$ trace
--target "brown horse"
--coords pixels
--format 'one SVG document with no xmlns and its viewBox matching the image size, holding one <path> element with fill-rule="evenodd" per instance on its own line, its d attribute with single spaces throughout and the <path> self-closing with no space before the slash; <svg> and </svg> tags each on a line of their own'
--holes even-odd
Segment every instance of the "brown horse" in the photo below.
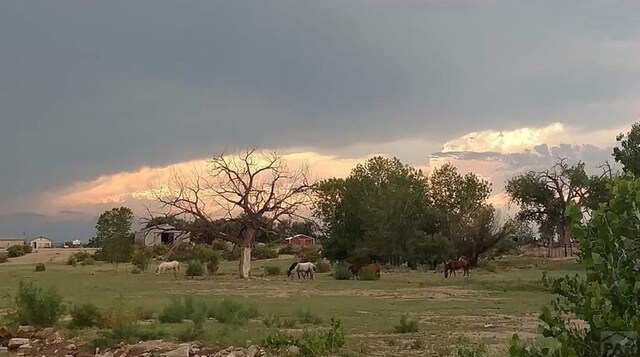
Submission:
<svg viewBox="0 0 640 357">
<path fill-rule="evenodd" d="M 381 265 L 379 263 L 375 262 L 376 263 L 368 264 L 353 264 L 348 267 L 349 271 L 353 272 L 352 273 L 352 280 L 354 277 L 357 281 L 359 278 L 359 272 L 363 269 L 373 269 L 375 272 L 377 280 L 380 280 Z"/>
<path fill-rule="evenodd" d="M 462 257 L 457 260 L 451 260 L 446 263 L 444 267 L 444 277 L 446 278 L 451 275 L 452 272 L 455 277 L 456 275 L 456 270 L 463 269 L 463 276 L 469 276 L 470 262 L 465 259 L 465 257 Z"/>
</svg>

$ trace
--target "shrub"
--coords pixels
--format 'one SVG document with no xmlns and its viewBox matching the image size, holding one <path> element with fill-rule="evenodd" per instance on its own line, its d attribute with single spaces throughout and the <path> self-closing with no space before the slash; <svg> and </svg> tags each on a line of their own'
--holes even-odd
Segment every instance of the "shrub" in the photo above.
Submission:
<svg viewBox="0 0 640 357">
<path fill-rule="evenodd" d="M 359 280 L 371 281 L 379 279 L 374 268 L 370 266 L 368 266 L 361 269 L 358 275 Z"/>
<path fill-rule="evenodd" d="M 189 325 L 182 331 L 178 333 L 178 339 L 182 341 L 192 341 L 201 338 L 204 333 L 204 325 L 205 319 L 207 315 L 207 308 L 205 304 L 201 301 L 194 305 L 189 318 L 191 321 Z"/>
<path fill-rule="evenodd" d="M 241 304 L 227 299 L 225 299 L 220 302 L 211 304 L 208 311 L 208 317 L 214 318 L 221 323 L 235 325 L 240 325 L 246 323 L 247 320 L 259 316 L 256 308 L 246 307 Z"/>
<path fill-rule="evenodd" d="M 285 245 L 285 246 L 281 248 L 278 250 L 278 254 L 284 255 L 285 254 L 291 255 L 295 255 L 295 253 L 294 249 L 292 245 Z"/>
<path fill-rule="evenodd" d="M 297 310 L 296 314 L 298 321 L 302 324 L 310 324 L 317 325 L 322 323 L 323 321 L 322 317 L 320 315 L 313 313 L 309 310 Z"/>
<path fill-rule="evenodd" d="M 212 249 L 216 250 L 217 251 L 226 251 L 228 250 L 228 246 L 226 242 L 222 240 L 216 239 L 218 240 L 214 240 L 211 245 Z"/>
<path fill-rule="evenodd" d="M 189 306 L 192 308 L 193 304 L 191 299 L 191 303 L 183 303 L 183 301 L 186 301 L 186 297 L 182 299 L 173 297 L 170 302 L 170 303 L 163 308 L 158 316 L 158 320 L 162 323 L 179 323 L 188 318 L 191 312 Z"/>
<path fill-rule="evenodd" d="M 14 318 L 15 322 L 21 325 L 29 325 L 41 327 L 49 327 L 54 325 L 62 314 L 64 310 L 62 303 L 62 299 L 53 288 L 44 289 L 36 286 L 31 282 L 20 281 L 18 292 L 15 301 L 16 305 L 16 309 Z"/>
<path fill-rule="evenodd" d="M 295 319 L 290 318 L 286 318 L 281 320 L 278 322 L 278 327 L 288 329 L 292 329 L 297 327 L 298 323 L 299 322 Z"/>
<path fill-rule="evenodd" d="M 481 343 L 475 344 L 477 343 L 472 343 L 465 339 L 460 339 L 456 344 L 456 357 L 481 357 L 486 355 L 487 350 L 485 345 Z"/>
<path fill-rule="evenodd" d="M 153 255 L 156 257 L 164 257 L 168 250 L 166 246 L 163 244 L 159 245 L 155 245 L 153 248 Z"/>
<path fill-rule="evenodd" d="M 241 255 L 240 249 L 233 249 L 232 251 L 226 252 L 224 256 L 227 261 L 237 261 L 240 259 L 240 255 Z"/>
<path fill-rule="evenodd" d="M 253 251 L 251 256 L 257 260 L 270 259 L 276 258 L 278 257 L 278 253 L 274 250 L 266 246 L 257 246 Z"/>
<path fill-rule="evenodd" d="M 95 265 L 96 261 L 94 258 L 90 257 L 88 259 L 84 260 L 80 263 L 82 266 L 91 265 Z"/>
<path fill-rule="evenodd" d="M 206 265 L 207 270 L 210 274 L 214 274 L 218 269 L 219 262 L 216 257 L 216 260 L 212 260 L 207 262 Z"/>
<path fill-rule="evenodd" d="M 640 269 L 640 252 L 637 248 L 640 229 L 638 222 L 640 211 L 637 200 L 640 195 L 640 179 L 633 179 L 629 177 L 618 177 L 607 188 L 607 200 L 599 205 L 598 209 L 590 212 L 588 220 L 584 217 L 580 206 L 574 205 L 569 206 L 566 212 L 572 223 L 572 236 L 578 240 L 580 246 L 579 261 L 586 273 L 554 278 L 543 275 L 543 284 L 551 289 L 551 292 L 559 296 L 552 302 L 551 307 L 544 307 L 540 317 L 542 321 L 541 332 L 546 337 L 542 342 L 524 343 L 514 334 L 510 351 L 511 356 L 600 356 L 602 333 L 609 331 L 638 331 L 638 316 L 640 312 L 640 295 L 638 294 L 637 273 Z M 635 349 L 639 344 L 634 337 L 625 347 Z M 582 320 L 585 326 L 577 329 L 572 319 Z"/>
<path fill-rule="evenodd" d="M 82 262 L 89 259 L 94 259 L 90 253 L 85 251 L 81 251 L 73 254 L 72 254 L 70 258 L 74 258 L 76 261 L 77 262 Z"/>
<path fill-rule="evenodd" d="M 3 263 L 8 262 L 8 258 L 9 258 L 7 253 L 2 252 L 1 254 L 0 252 L 0 263 Z"/>
<path fill-rule="evenodd" d="M 316 263 L 317 270 L 319 273 L 323 273 L 330 272 L 331 270 L 331 265 L 327 262 L 323 260 Z"/>
<path fill-rule="evenodd" d="M 281 271 L 280 267 L 276 266 L 264 266 L 264 271 L 267 276 L 276 276 L 281 275 Z"/>
<path fill-rule="evenodd" d="M 42 272 L 46 270 L 46 268 L 44 264 L 42 263 L 38 263 L 37 265 L 36 263 L 35 270 L 37 272 Z"/>
<path fill-rule="evenodd" d="M 96 347 L 105 348 L 111 347 L 119 343 L 133 343 L 143 339 L 144 338 L 140 338 L 141 328 L 136 323 L 127 307 L 119 297 L 115 303 L 113 308 L 108 315 L 104 316 L 105 326 L 110 327 L 110 330 L 101 331 L 98 338 L 94 340 L 92 344 Z"/>
<path fill-rule="evenodd" d="M 407 314 L 403 314 L 400 319 L 399 321 L 399 325 L 394 325 L 394 329 L 396 333 L 410 333 L 417 332 L 418 330 L 418 322 L 419 321 L 415 320 L 408 319 Z"/>
<path fill-rule="evenodd" d="M 308 247 L 310 248 L 303 248 L 298 255 L 299 258 L 301 262 L 317 262 L 321 257 L 318 251 L 318 249 Z"/>
<path fill-rule="evenodd" d="M 350 270 L 348 269 L 349 265 L 348 263 L 342 262 L 337 264 L 336 264 L 333 275 L 336 280 L 348 280 L 352 278 L 352 274 Z"/>
<path fill-rule="evenodd" d="M 267 315 L 269 316 L 265 316 L 262 320 L 263 324 L 267 327 L 271 327 L 278 324 L 280 320 L 276 315 Z"/>
<path fill-rule="evenodd" d="M 204 273 L 204 267 L 202 263 L 197 260 L 193 260 L 188 263 L 186 270 L 186 276 L 191 277 L 198 276 L 202 276 Z"/>
<path fill-rule="evenodd" d="M 18 257 L 22 256 L 31 252 L 31 247 L 28 245 L 15 245 L 7 248 L 7 251 L 8 257 Z"/>
<path fill-rule="evenodd" d="M 98 327 L 102 325 L 103 318 L 101 313 L 97 306 L 89 303 L 78 306 L 74 306 L 70 312 L 70 314 L 72 319 L 69 327 L 76 328 L 81 328 Z"/>
<path fill-rule="evenodd" d="M 139 268 L 135 267 L 131 270 L 131 273 L 137 275 L 137 274 L 141 274 L 142 272 Z"/>
<path fill-rule="evenodd" d="M 262 346 L 277 351 L 285 347 L 292 346 L 297 346 L 301 356 L 308 357 L 313 357 L 320 356 L 328 352 L 336 352 L 345 344 L 345 334 L 340 320 L 336 320 L 332 319 L 330 329 L 313 331 L 305 330 L 301 338 L 297 339 L 290 335 L 280 331 L 276 331 L 270 335 L 262 342 Z"/>
<path fill-rule="evenodd" d="M 75 267 L 77 264 L 77 260 L 73 255 L 69 257 L 67 261 L 67 265 L 70 265 Z"/>
<path fill-rule="evenodd" d="M 136 247 L 133 251 L 131 255 L 131 262 L 135 267 L 141 271 L 146 271 L 150 264 L 154 253 L 151 248 L 145 247 Z"/>
</svg>

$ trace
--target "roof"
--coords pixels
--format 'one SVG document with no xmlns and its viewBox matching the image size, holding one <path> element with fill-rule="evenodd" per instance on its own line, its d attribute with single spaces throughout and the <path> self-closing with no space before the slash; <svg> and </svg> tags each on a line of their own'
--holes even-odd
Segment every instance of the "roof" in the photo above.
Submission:
<svg viewBox="0 0 640 357">
<path fill-rule="evenodd" d="M 0 238 L 0 241 L 23 241 L 24 243 L 25 239 L 21 238 Z"/>
<path fill-rule="evenodd" d="M 48 238 L 43 236 L 37 236 L 39 237 L 35 237 L 29 240 L 32 241 L 42 239 L 49 241 L 50 241 L 52 240 Z"/>
<path fill-rule="evenodd" d="M 285 240 L 290 240 L 298 238 L 299 239 L 308 239 L 315 240 L 315 238 L 309 236 L 304 234 L 298 234 L 291 237 L 285 238 Z"/>
</svg>

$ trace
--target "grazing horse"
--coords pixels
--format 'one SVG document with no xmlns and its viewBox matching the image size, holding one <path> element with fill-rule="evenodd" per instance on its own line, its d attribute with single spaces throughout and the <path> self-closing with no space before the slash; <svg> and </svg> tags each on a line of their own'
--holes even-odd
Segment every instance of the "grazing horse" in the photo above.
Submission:
<svg viewBox="0 0 640 357">
<path fill-rule="evenodd" d="M 315 264 L 308 262 L 303 263 L 295 262 L 289 267 L 287 273 L 287 277 L 292 278 L 293 273 L 296 272 L 298 276 L 298 280 L 302 276 L 305 280 L 308 275 L 312 280 L 314 278 L 314 274 L 317 270 Z"/>
<path fill-rule="evenodd" d="M 160 273 L 164 273 L 169 270 L 173 270 L 175 276 L 179 270 L 179 265 L 181 264 L 177 261 L 172 261 L 170 262 L 163 262 L 157 267 L 156 271 L 156 275 L 159 275 Z"/>
<path fill-rule="evenodd" d="M 452 274 L 456 277 L 456 270 L 463 269 L 463 276 L 469 276 L 470 262 L 465 259 L 465 257 L 461 257 L 457 260 L 450 260 L 445 264 L 444 269 L 444 273 L 445 279 Z"/>
<path fill-rule="evenodd" d="M 352 280 L 354 277 L 357 281 L 359 278 L 359 272 L 363 269 L 373 269 L 375 272 L 377 281 L 378 280 L 380 280 L 381 265 L 379 263 L 375 262 L 376 263 L 368 264 L 353 264 L 348 267 L 349 271 L 353 272 L 352 273 Z"/>
</svg>

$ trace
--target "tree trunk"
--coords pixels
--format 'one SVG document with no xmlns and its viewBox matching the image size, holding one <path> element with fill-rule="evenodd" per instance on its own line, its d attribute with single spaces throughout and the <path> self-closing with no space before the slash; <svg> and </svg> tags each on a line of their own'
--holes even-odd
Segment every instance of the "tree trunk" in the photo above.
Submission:
<svg viewBox="0 0 640 357">
<path fill-rule="evenodd" d="M 255 234 L 255 230 L 251 227 L 246 227 L 246 228 L 242 235 L 242 243 L 239 247 L 241 250 L 241 254 L 239 262 L 239 274 L 240 278 L 245 279 L 250 279 L 251 257 L 253 242 Z"/>
</svg>

